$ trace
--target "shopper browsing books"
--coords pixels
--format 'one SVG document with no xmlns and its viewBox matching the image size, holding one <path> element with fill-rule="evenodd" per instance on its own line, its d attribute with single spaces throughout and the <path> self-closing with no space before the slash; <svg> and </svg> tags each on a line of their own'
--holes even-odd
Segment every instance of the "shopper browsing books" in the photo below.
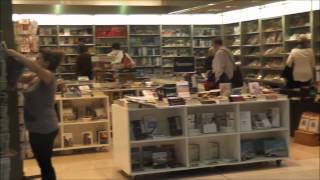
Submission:
<svg viewBox="0 0 320 180">
<path fill-rule="evenodd" d="M 216 38 L 215 40 L 214 38 L 213 46 L 216 52 L 212 63 L 212 67 L 214 82 L 214 84 L 212 88 L 218 88 L 220 83 L 232 83 L 233 87 L 238 87 L 242 85 L 242 78 L 240 72 L 236 67 L 233 58 L 232 52 L 227 48 L 223 46 L 223 42 L 220 38 Z M 235 77 L 234 79 L 234 74 L 236 74 Z"/>
<path fill-rule="evenodd" d="M 92 67 L 91 56 L 88 52 L 88 47 L 82 44 L 80 44 L 79 47 L 79 54 L 81 54 L 77 57 L 76 64 L 76 71 L 78 76 L 86 76 L 90 79 L 92 79 Z"/>
<path fill-rule="evenodd" d="M 130 55 L 122 50 L 121 51 L 121 47 L 119 43 L 113 43 L 112 46 L 112 51 L 106 55 L 110 57 L 111 57 L 112 61 L 111 63 L 113 67 L 114 68 L 118 69 L 125 68 L 129 68 L 129 69 L 134 67 L 135 66 L 135 62 L 134 61 L 130 56 Z"/>
<path fill-rule="evenodd" d="M 24 115 L 26 127 L 29 132 L 29 137 L 32 150 L 39 166 L 40 166 L 42 179 L 49 180 L 55 180 L 56 178 L 55 172 L 51 160 L 53 146 L 54 140 L 57 135 L 59 126 L 58 125 L 58 120 L 54 105 L 55 101 L 54 99 L 56 88 L 56 80 L 54 74 L 54 72 L 64 56 L 63 53 L 50 51 L 51 50 L 42 50 L 38 56 L 36 61 L 32 61 L 14 50 L 10 49 L 6 51 L 8 56 L 10 56 L 17 61 L 25 66 L 33 73 L 32 78 L 29 78 L 32 85 L 26 86 L 27 88 L 24 92 Z M 26 80 L 25 83 L 29 83 Z"/>
<path fill-rule="evenodd" d="M 313 49 L 309 48 L 309 44 L 310 44 L 309 40 L 306 36 L 300 35 L 298 41 L 298 48 L 296 48 L 292 49 L 286 63 L 288 67 L 292 68 L 292 70 L 293 82 L 286 82 L 288 83 L 292 83 L 289 87 L 296 88 L 303 86 L 309 86 L 313 78 L 314 69 L 315 65 L 315 57 Z"/>
</svg>

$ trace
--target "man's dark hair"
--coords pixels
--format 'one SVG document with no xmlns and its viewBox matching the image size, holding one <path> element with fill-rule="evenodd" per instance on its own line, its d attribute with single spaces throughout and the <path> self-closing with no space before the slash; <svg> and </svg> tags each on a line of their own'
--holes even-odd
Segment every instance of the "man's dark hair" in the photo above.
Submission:
<svg viewBox="0 0 320 180">
<path fill-rule="evenodd" d="M 80 54 L 85 53 L 89 52 L 88 51 L 88 47 L 84 44 L 80 44 L 78 48 L 80 49 L 78 49 Z"/>
<path fill-rule="evenodd" d="M 118 43 L 113 43 L 112 45 L 112 49 L 116 50 L 120 50 L 121 48 L 120 44 Z"/>
<path fill-rule="evenodd" d="M 221 38 L 215 38 L 213 42 L 213 44 L 219 45 L 223 45 L 223 42 Z"/>
</svg>

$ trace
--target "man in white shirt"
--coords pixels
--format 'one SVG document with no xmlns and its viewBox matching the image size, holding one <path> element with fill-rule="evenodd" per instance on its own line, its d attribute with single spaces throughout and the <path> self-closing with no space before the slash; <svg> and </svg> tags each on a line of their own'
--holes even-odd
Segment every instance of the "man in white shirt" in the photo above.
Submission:
<svg viewBox="0 0 320 180">
<path fill-rule="evenodd" d="M 295 87 L 306 86 L 310 85 L 311 80 L 312 82 L 315 64 L 315 57 L 313 49 L 309 48 L 310 41 L 308 40 L 306 36 L 300 35 L 298 39 L 299 43 L 299 48 L 296 48 L 292 49 L 286 63 L 288 67 L 293 67 L 293 79 L 295 82 Z"/>
<path fill-rule="evenodd" d="M 213 46 L 216 52 L 212 63 L 212 70 L 214 75 L 215 81 L 217 85 L 220 83 L 230 83 L 233 77 L 233 75 L 235 68 L 235 64 L 234 64 L 232 52 L 227 48 L 223 46 L 223 43 L 221 39 L 220 38 L 216 38 L 215 40 L 214 38 Z"/>
</svg>

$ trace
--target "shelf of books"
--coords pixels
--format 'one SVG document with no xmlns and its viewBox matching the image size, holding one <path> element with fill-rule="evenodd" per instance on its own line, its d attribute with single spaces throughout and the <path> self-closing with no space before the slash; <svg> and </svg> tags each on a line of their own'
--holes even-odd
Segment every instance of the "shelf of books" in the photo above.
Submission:
<svg viewBox="0 0 320 180">
<path fill-rule="evenodd" d="M 312 40 L 311 46 L 315 51 L 316 59 L 320 62 L 320 56 L 319 45 L 320 45 L 318 11 L 314 11 L 269 18 L 267 19 L 259 19 L 243 22 L 219 25 L 69 25 L 40 25 L 38 31 L 40 48 L 61 49 L 66 53 L 67 57 L 58 70 L 57 75 L 67 79 L 74 80 L 76 76 L 75 71 L 75 62 L 78 55 L 78 44 L 81 42 L 89 47 L 89 52 L 98 56 L 104 56 L 111 51 L 111 45 L 116 42 L 120 44 L 123 50 L 127 51 L 137 63 L 136 69 L 138 74 L 143 75 L 162 73 L 173 73 L 173 61 L 175 57 L 187 57 L 194 56 L 196 60 L 197 71 L 202 72 L 205 64 L 204 61 L 208 54 L 208 50 L 211 46 L 213 39 L 220 36 L 222 37 L 226 46 L 232 51 L 235 61 L 242 63 L 243 75 L 247 81 L 258 81 L 267 85 L 275 86 L 279 86 L 283 85 L 280 75 L 285 65 L 285 61 L 291 50 L 297 46 L 297 38 L 301 35 L 305 35 Z"/>
<path fill-rule="evenodd" d="M 258 80 L 257 76 L 261 72 L 262 64 L 261 66 L 260 47 L 261 43 L 260 38 L 261 40 L 260 33 L 260 28 L 259 21 L 257 20 L 251 20 L 253 21 L 242 22 L 241 25 L 242 33 L 241 44 L 241 48 L 237 49 L 234 53 L 234 57 L 241 56 L 241 63 L 242 71 L 244 74 L 244 79 L 247 81 L 256 81 Z"/>
<path fill-rule="evenodd" d="M 319 33 L 320 24 L 319 20 L 320 12 L 319 10 L 312 12 L 312 22 L 313 26 L 312 31 L 312 36 L 313 42 L 312 46 L 314 50 L 316 58 L 316 64 L 319 65 L 320 65 L 320 31 Z"/>
<path fill-rule="evenodd" d="M 161 29 L 162 51 L 162 62 L 163 72 L 164 74 L 173 72 L 173 64 L 174 58 L 179 57 L 188 57 L 193 56 L 192 53 L 192 41 L 191 26 L 189 25 L 162 25 Z"/>
<path fill-rule="evenodd" d="M 102 95 L 97 96 L 84 96 L 80 98 L 66 97 L 58 97 L 56 98 L 60 121 L 59 125 L 60 129 L 59 134 L 55 141 L 54 147 L 54 151 L 75 150 L 81 149 L 98 148 L 104 148 L 110 146 L 110 131 L 111 133 L 110 124 L 109 101 L 108 96 Z"/>
<path fill-rule="evenodd" d="M 114 118 L 118 121 L 113 125 L 114 131 L 113 143 L 115 163 L 126 173 L 131 176 L 192 169 L 220 166 L 241 164 L 270 161 L 278 161 L 278 162 L 289 157 L 290 140 L 289 135 L 289 103 L 287 99 L 285 99 L 259 101 L 255 102 L 242 102 L 207 105 L 199 105 L 173 106 L 169 108 L 140 108 L 126 107 L 116 104 L 111 105 Z"/>
<path fill-rule="evenodd" d="M 161 71 L 162 60 L 161 57 L 161 44 L 160 29 L 160 25 L 130 25 L 129 28 L 129 35 L 130 41 L 129 45 L 130 49 L 129 53 L 136 62 L 136 69 L 140 76 L 152 74 L 159 74 Z"/>
<path fill-rule="evenodd" d="M 212 47 L 213 39 L 216 37 L 220 37 L 221 35 L 221 26 L 219 25 L 193 25 L 193 34 L 192 38 L 193 42 L 193 54 L 195 58 L 196 62 L 196 66 L 199 72 L 206 70 L 204 69 L 205 65 L 205 61 L 209 54 L 208 53 L 208 49 Z"/>
</svg>

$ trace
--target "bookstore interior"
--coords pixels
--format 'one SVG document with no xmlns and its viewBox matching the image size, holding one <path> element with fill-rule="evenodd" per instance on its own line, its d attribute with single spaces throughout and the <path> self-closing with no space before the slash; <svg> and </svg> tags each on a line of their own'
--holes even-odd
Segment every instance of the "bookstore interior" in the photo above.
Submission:
<svg viewBox="0 0 320 180">
<path fill-rule="evenodd" d="M 56 173 L 56 179 L 122 179 L 139 178 L 180 179 L 240 179 L 246 177 L 253 179 L 269 176 L 273 179 L 294 179 L 319 180 L 320 108 L 320 46 L 319 0 L 256 0 L 131 0 L 53 1 L 22 0 L 0 1 L 0 100 L 0 180 L 38 179 L 46 179 L 42 158 L 48 158 L 39 152 L 40 144 L 34 146 L 37 132 L 32 128 L 39 121 L 50 120 L 49 113 L 41 112 L 47 105 L 48 87 L 42 71 L 51 72 L 47 69 L 11 59 L 12 48 L 33 64 L 39 61 L 39 57 L 45 59 L 48 52 L 63 53 L 62 61 L 52 75 L 56 81 L 56 86 L 53 103 L 58 130 L 49 153 Z M 30 103 L 31 95 L 34 102 Z M 41 119 L 36 115 L 41 114 Z"/>
</svg>

